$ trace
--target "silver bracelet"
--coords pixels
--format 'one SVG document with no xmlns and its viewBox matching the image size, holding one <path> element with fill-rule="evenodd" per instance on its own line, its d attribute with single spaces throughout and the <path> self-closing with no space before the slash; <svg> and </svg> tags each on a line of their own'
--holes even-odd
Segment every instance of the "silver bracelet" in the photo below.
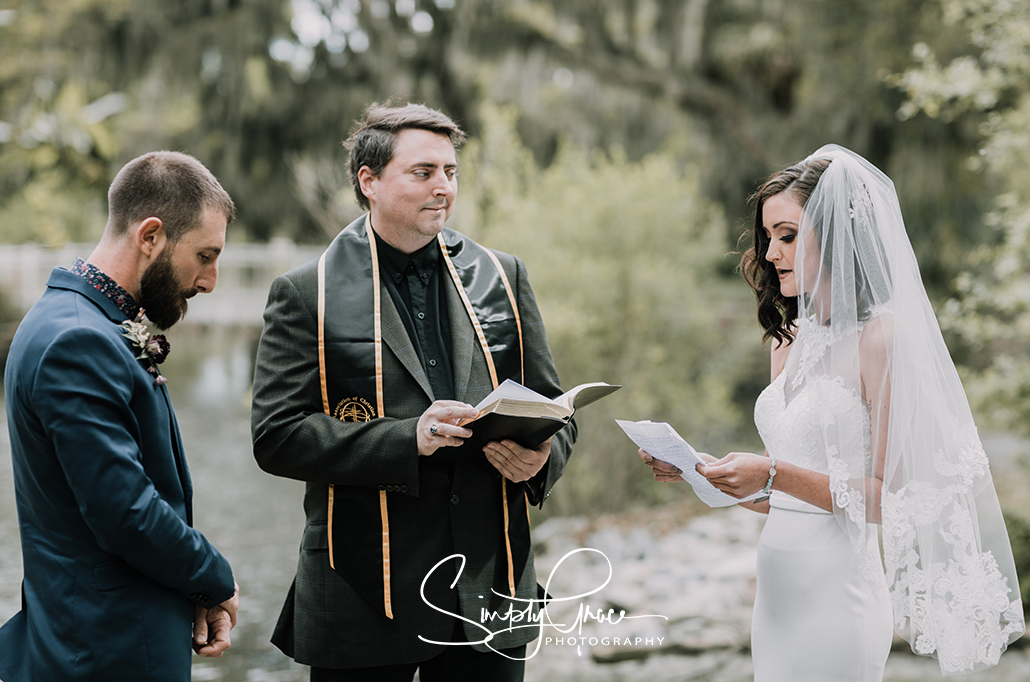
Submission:
<svg viewBox="0 0 1030 682">
<path fill-rule="evenodd" d="M 769 478 L 764 488 L 760 491 L 759 496 L 752 501 L 755 504 L 768 500 L 771 496 L 771 491 L 775 475 L 776 475 L 776 467 L 777 461 L 774 455 L 770 453 L 769 457 L 770 461 Z"/>
</svg>

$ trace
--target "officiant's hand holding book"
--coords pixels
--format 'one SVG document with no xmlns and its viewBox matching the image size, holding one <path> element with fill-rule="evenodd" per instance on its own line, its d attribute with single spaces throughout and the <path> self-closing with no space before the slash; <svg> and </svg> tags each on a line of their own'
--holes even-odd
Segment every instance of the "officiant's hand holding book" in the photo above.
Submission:
<svg viewBox="0 0 1030 682">
<path fill-rule="evenodd" d="M 508 378 L 475 407 L 479 412 L 478 418 L 460 421 L 458 425 L 471 430 L 474 434 L 458 446 L 439 449 L 434 457 L 447 459 L 473 453 L 481 453 L 484 445 L 494 441 L 511 440 L 526 448 L 535 449 L 569 423 L 577 410 L 618 390 L 621 386 L 598 382 L 581 384 L 554 399 L 550 399 Z"/>
</svg>

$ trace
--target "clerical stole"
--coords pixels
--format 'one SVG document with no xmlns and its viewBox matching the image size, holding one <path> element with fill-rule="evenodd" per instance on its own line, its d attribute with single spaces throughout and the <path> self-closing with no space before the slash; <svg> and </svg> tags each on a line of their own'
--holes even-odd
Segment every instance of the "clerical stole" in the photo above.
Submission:
<svg viewBox="0 0 1030 682">
<path fill-rule="evenodd" d="M 365 215 L 344 228 L 319 259 L 318 346 L 323 410 L 326 414 L 345 421 L 368 421 L 389 416 L 384 413 L 383 348 L 381 329 L 381 290 L 376 242 Z M 493 253 L 453 230 L 445 229 L 436 239 L 453 283 L 460 295 L 483 352 L 493 386 L 509 376 L 524 382 L 522 333 L 516 298 L 501 264 Z M 334 503 L 334 486 L 329 485 L 329 557 L 331 566 L 373 604 L 381 600 L 386 617 L 392 618 L 390 566 L 389 494 L 386 490 L 369 489 L 367 495 L 347 495 L 348 509 Z M 509 483 L 500 476 L 508 586 L 512 597 L 529 553 L 528 508 L 524 494 L 509 496 Z M 368 528 L 343 538 L 339 528 L 354 528 L 354 519 L 370 519 Z M 334 557 L 334 544 L 346 543 L 347 561 L 337 563 Z M 373 569 L 381 564 L 381 573 Z"/>
</svg>

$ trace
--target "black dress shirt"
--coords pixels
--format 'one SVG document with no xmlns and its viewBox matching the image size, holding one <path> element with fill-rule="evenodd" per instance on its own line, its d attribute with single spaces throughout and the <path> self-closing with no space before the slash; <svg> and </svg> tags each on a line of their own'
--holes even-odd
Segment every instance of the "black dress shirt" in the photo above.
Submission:
<svg viewBox="0 0 1030 682">
<path fill-rule="evenodd" d="M 450 323 L 447 302 L 447 288 L 449 281 L 436 239 L 410 256 L 391 246 L 376 234 L 378 257 L 383 280 L 400 316 L 428 378 L 436 400 L 455 400 Z"/>
<path fill-rule="evenodd" d="M 374 230 L 382 279 L 396 307 L 430 382 L 436 400 L 455 400 L 450 322 L 447 301 L 447 288 L 451 283 L 436 240 L 409 256 L 386 243 Z M 532 492 L 534 499 L 543 500 L 542 490 L 546 480 L 547 464 L 536 476 L 525 482 Z M 445 469 L 449 480 L 453 480 L 455 462 L 447 460 Z M 419 457 L 420 465 L 427 458 Z"/>
</svg>

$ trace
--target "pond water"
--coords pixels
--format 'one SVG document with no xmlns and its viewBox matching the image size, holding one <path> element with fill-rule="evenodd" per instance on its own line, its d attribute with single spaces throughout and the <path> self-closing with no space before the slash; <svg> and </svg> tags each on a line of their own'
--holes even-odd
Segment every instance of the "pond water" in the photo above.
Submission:
<svg viewBox="0 0 1030 682">
<path fill-rule="evenodd" d="M 231 650 L 219 661 L 194 657 L 193 681 L 220 680 L 227 682 L 307 681 L 307 668 L 294 663 L 268 642 L 293 574 L 304 517 L 301 505 L 304 484 L 267 475 L 256 466 L 250 451 L 249 394 L 257 330 L 214 327 L 185 327 L 173 329 L 169 335 L 173 350 L 164 369 L 181 428 L 194 484 L 196 525 L 226 555 L 232 565 L 241 589 L 241 608 Z M 601 665 L 584 656 L 555 652 L 528 662 L 528 680 L 610 680 L 614 682 L 673 680 L 701 680 L 743 682 L 753 679 L 748 654 L 735 649 L 687 656 L 653 656 L 646 660 Z M 22 569 L 5 417 L 0 409 L 0 622 L 4 622 L 20 608 L 19 589 Z M 1004 495 L 1021 505 L 1028 500 L 1024 442 L 1008 438 L 990 439 L 990 450 L 1003 454 L 995 459 L 995 474 Z M 934 661 L 919 661 L 896 651 L 889 661 L 887 680 L 939 680 Z M 969 678 L 980 680 L 1030 680 L 1030 659 L 1025 648 L 1008 651 L 999 669 Z"/>
</svg>

